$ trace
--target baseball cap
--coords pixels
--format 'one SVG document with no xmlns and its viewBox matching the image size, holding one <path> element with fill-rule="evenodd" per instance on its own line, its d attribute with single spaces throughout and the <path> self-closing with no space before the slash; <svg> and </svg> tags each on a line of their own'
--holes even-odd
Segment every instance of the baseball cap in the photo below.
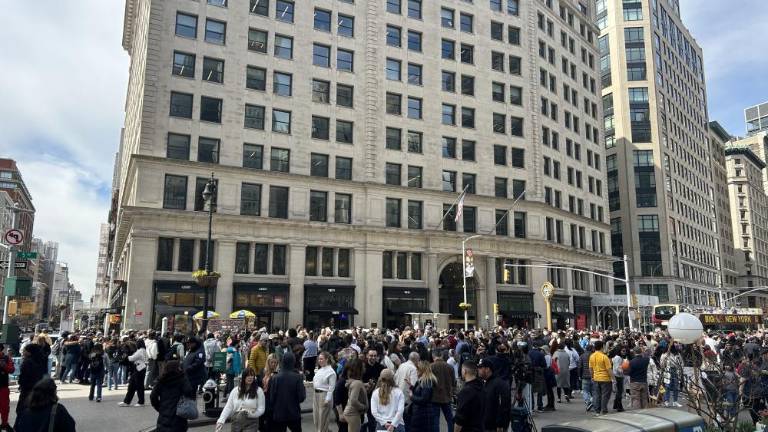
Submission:
<svg viewBox="0 0 768 432">
<path fill-rule="evenodd" d="M 492 370 L 493 370 L 493 365 L 491 361 L 490 361 L 486 358 L 482 359 L 481 359 L 477 366 L 479 368 L 487 367 L 488 368 Z"/>
</svg>

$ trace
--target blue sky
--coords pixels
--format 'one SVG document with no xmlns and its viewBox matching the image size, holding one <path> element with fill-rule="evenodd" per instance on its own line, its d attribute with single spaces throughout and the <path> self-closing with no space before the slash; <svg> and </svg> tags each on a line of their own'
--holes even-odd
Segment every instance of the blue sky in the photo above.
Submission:
<svg viewBox="0 0 768 432">
<path fill-rule="evenodd" d="M 0 21 L 0 68 L 3 72 L 0 87 L 0 156 L 17 159 L 37 208 L 35 236 L 60 243 L 60 260 L 70 264 L 72 280 L 86 297 L 92 293 L 95 280 L 99 226 L 107 217 L 114 155 L 118 147 L 123 119 L 129 60 L 121 45 L 124 0 L 36 0 L 11 2 L 4 5 Z M 732 134 L 744 134 L 743 107 L 768 100 L 768 57 L 759 42 L 768 39 L 768 0 L 680 0 L 683 19 L 704 50 L 705 66 L 708 84 L 710 118 L 719 121 Z"/>
</svg>

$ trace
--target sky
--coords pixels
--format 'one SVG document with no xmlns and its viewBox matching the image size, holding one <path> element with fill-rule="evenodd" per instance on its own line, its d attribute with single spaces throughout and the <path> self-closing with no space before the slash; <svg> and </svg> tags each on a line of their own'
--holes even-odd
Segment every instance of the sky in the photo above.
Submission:
<svg viewBox="0 0 768 432">
<path fill-rule="evenodd" d="M 117 150 L 124 118 L 124 104 L 130 58 L 121 46 L 124 0 L 36 0 L 5 3 L 0 18 L 0 157 L 16 158 L 37 210 L 34 236 L 60 243 L 59 260 L 69 265 L 71 280 L 87 299 L 94 291 L 100 223 L 105 222 L 108 214 L 114 156 Z M 743 108 L 768 100 L 768 80 L 763 71 L 768 70 L 768 58 L 761 50 L 760 42 L 768 39 L 768 3 L 764 0 L 681 0 L 681 12 L 685 23 L 704 50 L 710 120 L 718 120 L 732 135 L 744 134 Z"/>
</svg>

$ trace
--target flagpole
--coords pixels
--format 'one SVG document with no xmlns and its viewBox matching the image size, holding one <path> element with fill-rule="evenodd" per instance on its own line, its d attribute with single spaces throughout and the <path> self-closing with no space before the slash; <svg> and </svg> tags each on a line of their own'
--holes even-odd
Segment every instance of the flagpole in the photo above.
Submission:
<svg viewBox="0 0 768 432">
<path fill-rule="evenodd" d="M 522 199 L 525 194 L 525 190 L 521 192 L 521 193 L 513 202 L 510 208 L 507 209 L 504 215 L 505 216 L 498 221 L 497 221 L 493 228 L 488 233 L 488 235 L 494 234 L 495 231 L 499 224 L 508 216 L 509 212 L 511 212 L 515 205 Z"/>
<path fill-rule="evenodd" d="M 466 191 L 469 186 L 470 185 L 466 185 L 459 196 L 455 199 L 451 206 L 442 216 L 440 223 L 439 223 L 432 229 L 436 229 L 440 228 L 440 226 L 444 221 L 446 215 L 450 213 L 459 201 L 466 193 Z"/>
</svg>

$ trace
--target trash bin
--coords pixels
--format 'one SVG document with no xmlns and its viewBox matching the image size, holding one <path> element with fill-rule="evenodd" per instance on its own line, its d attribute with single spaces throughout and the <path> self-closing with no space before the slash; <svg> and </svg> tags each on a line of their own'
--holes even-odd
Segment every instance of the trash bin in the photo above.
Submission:
<svg viewBox="0 0 768 432">
<path fill-rule="evenodd" d="M 703 432 L 705 428 L 704 420 L 698 415 L 679 410 L 664 408 L 649 409 L 611 414 L 589 419 L 550 425 L 542 427 L 542 432 Z"/>
</svg>

